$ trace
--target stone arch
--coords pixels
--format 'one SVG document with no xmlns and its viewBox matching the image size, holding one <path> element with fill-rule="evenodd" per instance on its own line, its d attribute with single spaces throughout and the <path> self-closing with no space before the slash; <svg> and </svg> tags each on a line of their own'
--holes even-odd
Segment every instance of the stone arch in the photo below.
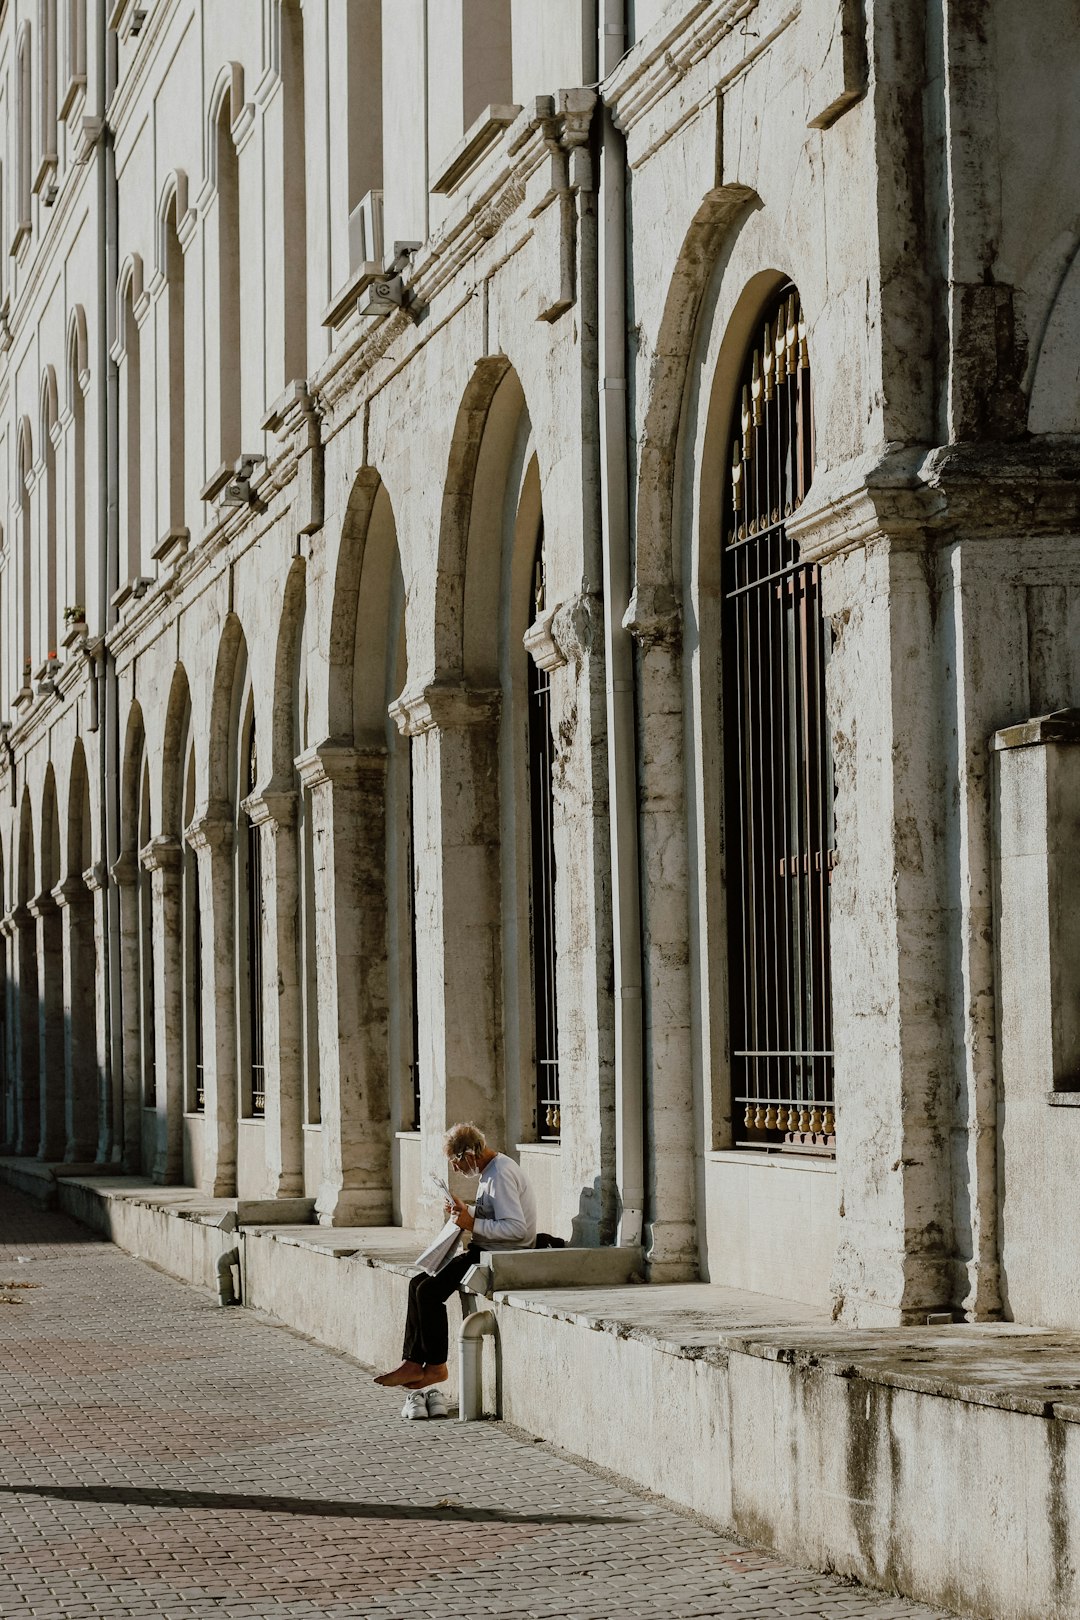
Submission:
<svg viewBox="0 0 1080 1620">
<path fill-rule="evenodd" d="M 116 292 L 116 337 L 111 356 L 118 361 L 122 360 L 126 352 L 128 335 L 128 320 L 125 307 L 129 300 L 133 313 L 141 303 L 144 292 L 143 262 L 140 253 L 134 252 L 126 256 L 118 274 Z"/>
<path fill-rule="evenodd" d="M 121 774 L 120 811 L 120 848 L 122 853 L 137 855 L 138 847 L 142 774 L 146 743 L 141 705 L 134 700 L 128 713 Z"/>
<path fill-rule="evenodd" d="M 188 211 L 188 181 L 186 170 L 174 169 L 166 175 L 159 193 L 155 218 L 155 269 L 158 274 L 167 277 L 168 265 L 168 243 L 170 213 L 177 230 Z"/>
<path fill-rule="evenodd" d="M 43 894 L 51 891 L 61 880 L 61 835 L 54 768 L 51 762 L 46 767 L 42 794 L 40 832 L 40 890 Z"/>
<path fill-rule="evenodd" d="M 55 369 L 50 362 L 43 367 L 39 391 L 39 432 L 43 450 L 47 438 L 51 436 L 58 421 L 59 411 L 57 382 Z"/>
<path fill-rule="evenodd" d="M 269 777 L 273 783 L 291 787 L 294 779 L 296 754 L 299 750 L 301 654 L 306 607 L 306 560 L 302 557 L 295 557 L 284 584 L 274 667 L 271 713 Z"/>
<path fill-rule="evenodd" d="M 66 346 L 67 368 L 66 377 L 68 409 L 74 409 L 77 391 L 80 395 L 85 395 L 90 382 L 87 324 L 85 308 L 81 303 L 76 303 L 70 311 L 67 325 Z"/>
<path fill-rule="evenodd" d="M 1080 434 L 1080 246 L 1078 242 L 1067 265 L 1047 317 L 1035 364 L 1028 415 L 1028 430 L 1036 434 Z"/>
<path fill-rule="evenodd" d="M 184 665 L 178 662 L 174 669 L 166 711 L 163 739 L 160 798 L 160 831 L 166 836 L 179 840 L 182 831 L 187 745 L 187 740 L 190 727 L 191 703 L 188 679 Z"/>
<path fill-rule="evenodd" d="M 220 68 L 211 90 L 207 106 L 207 116 L 205 138 L 205 149 L 207 156 L 207 178 L 211 186 L 216 189 L 218 182 L 218 155 L 217 134 L 219 122 L 225 111 L 230 127 L 236 124 L 243 106 L 244 90 L 244 71 L 241 62 L 229 61 Z"/>
<path fill-rule="evenodd" d="M 207 786 L 209 806 L 215 813 L 231 814 L 231 807 L 236 798 L 237 771 L 236 744 L 239 705 L 247 669 L 247 644 L 239 617 L 230 611 L 222 627 L 212 686 L 209 727 L 206 741 L 207 763 Z"/>
<path fill-rule="evenodd" d="M 66 827 L 66 864 L 68 877 L 80 877 L 93 865 L 93 830 L 89 778 L 82 738 L 76 738 L 73 748 L 69 774 Z"/>
<path fill-rule="evenodd" d="M 37 866 L 35 855 L 33 810 L 29 787 L 24 787 L 20 808 L 17 864 L 15 886 L 18 905 L 26 905 L 35 896 Z"/>
<path fill-rule="evenodd" d="M 456 416 L 443 488 L 438 544 L 435 603 L 434 648 L 435 672 L 445 681 L 461 680 L 464 668 L 465 571 L 479 455 L 490 411 L 501 384 L 512 366 L 505 355 L 486 357 L 478 365 L 467 386 Z"/>
<path fill-rule="evenodd" d="M 733 186 L 716 189 L 703 200 L 683 240 L 668 289 L 647 384 L 648 395 L 638 447 L 636 510 L 635 589 L 652 591 L 658 597 L 654 611 L 671 612 L 676 604 L 678 570 L 672 554 L 678 440 L 686 398 L 686 384 L 691 362 L 700 345 L 700 321 L 705 293 L 721 259 L 724 246 L 759 199 L 748 187 Z"/>
</svg>

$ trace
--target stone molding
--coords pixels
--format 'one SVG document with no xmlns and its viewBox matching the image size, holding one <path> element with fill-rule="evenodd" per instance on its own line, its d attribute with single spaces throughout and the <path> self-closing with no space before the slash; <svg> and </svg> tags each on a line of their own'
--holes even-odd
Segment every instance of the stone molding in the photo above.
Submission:
<svg viewBox="0 0 1080 1620">
<path fill-rule="evenodd" d="M 20 903 L 3 917 L 3 931 L 9 938 L 13 938 L 18 932 L 32 930 L 35 925 L 35 920 L 27 905 Z"/>
<path fill-rule="evenodd" d="M 562 649 L 556 642 L 552 633 L 552 627 L 557 608 L 553 607 L 544 611 L 526 631 L 523 637 L 523 645 L 538 668 L 548 672 L 566 665 L 568 661 Z"/>
<path fill-rule="evenodd" d="M 269 789 L 260 794 L 256 792 L 241 801 L 241 808 L 254 826 L 261 828 L 265 826 L 273 833 L 294 828 L 297 820 L 298 806 L 298 794 L 296 789 L 273 790 Z"/>
<path fill-rule="evenodd" d="M 305 788 L 312 789 L 327 785 L 358 790 L 373 771 L 385 773 L 386 751 L 380 748 L 356 748 L 352 745 L 328 740 L 309 749 L 295 759 L 295 767 Z"/>
<path fill-rule="evenodd" d="M 883 540 L 895 547 L 917 547 L 964 538 L 1025 537 L 1066 533 L 1080 525 L 1080 446 L 1006 443 L 917 447 L 888 451 L 884 457 L 840 467 L 814 480 L 806 503 L 785 522 L 789 536 L 798 543 L 804 560 L 816 562 Z"/>
<path fill-rule="evenodd" d="M 628 631 L 643 652 L 647 653 L 658 646 L 677 652 L 682 644 L 682 617 L 671 587 L 664 585 L 640 584 L 635 587 L 622 622 L 623 628 Z"/>
<path fill-rule="evenodd" d="M 207 850 L 212 853 L 231 852 L 235 833 L 235 829 L 232 817 L 222 812 L 209 811 L 193 820 L 185 832 L 184 837 L 189 846 L 197 851 Z"/>
<path fill-rule="evenodd" d="M 179 872 L 183 858 L 183 850 L 179 841 L 170 835 L 157 835 L 140 850 L 139 859 L 143 868 L 148 871 L 160 871 L 168 873 Z"/>
<path fill-rule="evenodd" d="M 59 908 L 77 908 L 89 903 L 90 894 L 83 874 L 72 873 L 52 890 L 52 897 Z"/>
<path fill-rule="evenodd" d="M 498 720 L 501 695 L 496 688 L 470 688 L 462 684 L 444 684 L 436 683 L 406 689 L 389 707 L 388 711 L 402 736 L 415 737 L 431 730 L 454 730 L 470 726 L 489 724 Z"/>
<path fill-rule="evenodd" d="M 110 874 L 114 882 L 121 888 L 133 886 L 137 882 L 139 866 L 138 856 L 134 851 L 126 850 L 119 855 L 110 869 Z"/>
<path fill-rule="evenodd" d="M 97 862 L 85 870 L 82 875 L 84 883 L 88 891 L 92 894 L 106 890 L 108 885 L 108 876 L 104 862 Z"/>
<path fill-rule="evenodd" d="M 1023 747 L 1052 745 L 1059 746 L 1075 746 L 1080 743 L 1080 708 L 1067 708 L 998 730 L 991 738 L 991 749 L 1000 752 Z"/>
<path fill-rule="evenodd" d="M 51 890 L 42 890 L 29 901 L 27 908 L 30 916 L 35 919 L 41 919 L 55 915 L 58 909 L 57 902 Z"/>
<path fill-rule="evenodd" d="M 611 109 L 616 127 L 626 134 L 726 35 L 731 33 L 747 11 L 745 0 L 674 0 L 661 24 L 651 29 L 642 41 L 629 51 L 602 87 L 604 103 Z M 752 46 L 759 44 L 755 36 L 747 42 L 746 55 L 754 54 Z M 796 6 L 785 20 L 798 12 Z"/>
</svg>

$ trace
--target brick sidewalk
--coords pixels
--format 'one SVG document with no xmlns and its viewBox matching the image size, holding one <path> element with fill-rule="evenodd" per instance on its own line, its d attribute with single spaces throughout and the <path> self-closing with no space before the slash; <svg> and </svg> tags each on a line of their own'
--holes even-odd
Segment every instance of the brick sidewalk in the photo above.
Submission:
<svg viewBox="0 0 1080 1620">
<path fill-rule="evenodd" d="M 18 1195 L 0 1187 L 0 1616 L 79 1620 L 85 1617 L 257 1620 L 352 1616 L 383 1620 L 477 1616 L 678 1620 L 709 1616 L 913 1620 L 932 1611 L 800 1570 L 726 1540 L 714 1530 L 497 1424 L 402 1423 L 397 1398 L 377 1389 L 358 1366 L 242 1310 L 229 1310 L 99 1241 L 62 1215 L 40 1213 Z"/>
</svg>

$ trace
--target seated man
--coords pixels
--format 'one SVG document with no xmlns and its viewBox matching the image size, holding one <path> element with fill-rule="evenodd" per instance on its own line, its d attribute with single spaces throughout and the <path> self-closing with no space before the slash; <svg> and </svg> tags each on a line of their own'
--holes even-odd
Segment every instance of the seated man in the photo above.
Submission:
<svg viewBox="0 0 1080 1620">
<path fill-rule="evenodd" d="M 445 1263 L 434 1276 L 420 1271 L 411 1278 L 401 1365 L 374 1378 L 377 1384 L 419 1391 L 447 1380 L 448 1326 L 445 1302 L 484 1250 L 532 1248 L 536 1239 L 536 1203 L 530 1184 L 517 1163 L 487 1145 L 483 1133 L 472 1123 L 455 1124 L 445 1135 L 444 1150 L 452 1168 L 461 1174 L 480 1176 L 474 1205 L 469 1205 L 452 1195 L 444 1211 L 470 1239 L 466 1249 Z"/>
</svg>

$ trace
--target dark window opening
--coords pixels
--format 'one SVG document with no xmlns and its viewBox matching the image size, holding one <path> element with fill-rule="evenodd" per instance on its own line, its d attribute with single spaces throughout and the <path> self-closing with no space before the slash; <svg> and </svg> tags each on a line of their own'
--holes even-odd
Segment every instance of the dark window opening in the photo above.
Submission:
<svg viewBox="0 0 1080 1620">
<path fill-rule="evenodd" d="M 554 806 L 550 674 L 527 655 L 528 683 L 528 769 L 531 827 L 532 942 L 537 1100 L 537 1135 L 542 1140 L 560 1140 L 561 1124 L 556 973 Z M 539 615 L 545 604 L 543 530 L 541 526 L 534 562 L 533 592 L 535 612 Z"/>
</svg>

